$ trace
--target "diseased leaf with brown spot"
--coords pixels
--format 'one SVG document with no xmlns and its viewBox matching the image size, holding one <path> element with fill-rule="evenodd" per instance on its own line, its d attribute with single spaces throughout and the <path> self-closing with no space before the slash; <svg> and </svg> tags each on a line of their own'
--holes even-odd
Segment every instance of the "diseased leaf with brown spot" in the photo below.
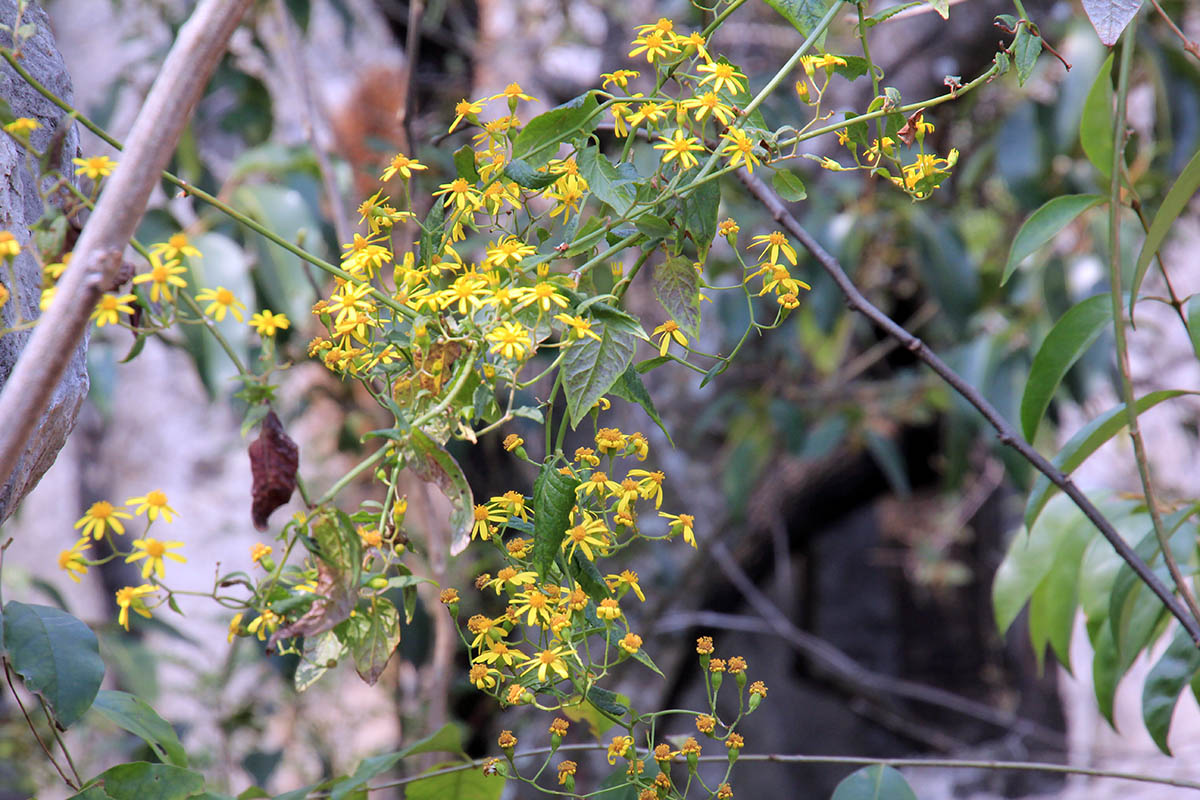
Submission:
<svg viewBox="0 0 1200 800">
<path fill-rule="evenodd" d="M 256 530 L 265 531 L 268 527 L 267 518 L 275 509 L 289 501 L 296 485 L 296 474 L 298 466 L 298 447 L 286 433 L 276 414 L 271 410 L 263 420 L 259 436 L 249 447 L 252 475 L 252 519 Z"/>
<path fill-rule="evenodd" d="M 461 468 L 447 450 L 431 439 L 419 429 L 413 429 L 411 443 L 414 454 L 410 467 L 421 480 L 435 484 L 452 504 L 450 522 L 453 532 L 449 550 L 451 555 L 458 555 L 468 546 L 474 519 L 473 494 Z"/>
<path fill-rule="evenodd" d="M 897 131 L 897 135 L 905 145 L 910 147 L 914 144 L 916 133 L 916 127 L 921 119 L 925 109 L 919 109 L 908 118 L 905 125 Z"/>
<path fill-rule="evenodd" d="M 315 594 L 317 597 L 305 614 L 289 625 L 280 628 L 272 634 L 268 642 L 267 653 L 273 653 L 276 645 L 279 641 L 296 636 L 312 637 L 330 630 L 349 617 L 357 601 L 358 589 L 356 580 L 348 580 L 346 573 L 332 566 L 323 560 L 318 560 L 317 566 L 318 576 Z"/>
</svg>

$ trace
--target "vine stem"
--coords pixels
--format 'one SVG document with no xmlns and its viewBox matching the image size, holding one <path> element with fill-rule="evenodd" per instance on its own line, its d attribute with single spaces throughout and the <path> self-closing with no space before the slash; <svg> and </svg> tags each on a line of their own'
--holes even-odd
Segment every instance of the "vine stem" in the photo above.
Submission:
<svg viewBox="0 0 1200 800">
<path fill-rule="evenodd" d="M 78 790 L 80 786 L 72 781 L 65 772 L 43 740 L 37 730 L 13 684 L 10 668 L 6 659 L 0 659 L 9 688 L 21 711 L 30 730 L 41 748 L 64 782 L 73 789 Z"/>
<path fill-rule="evenodd" d="M 1110 178 L 1109 219 L 1109 276 L 1115 345 L 1123 401 L 1140 482 L 1153 525 L 1155 536 L 1172 580 L 1193 618 L 1200 622 L 1200 607 L 1188 586 L 1170 546 L 1169 538 L 1162 520 L 1150 471 L 1150 465 L 1139 424 L 1129 358 L 1123 297 L 1120 245 L 1121 181 L 1126 137 L 1126 105 L 1133 50 L 1135 45 L 1137 20 L 1135 16 L 1124 33 L 1116 96 L 1116 108 L 1113 120 L 1113 150 Z"/>
<path fill-rule="evenodd" d="M 1066 494 L 1109 542 L 1117 553 L 1178 620 L 1196 645 L 1200 648 L 1200 624 L 1125 541 L 1099 510 L 1068 477 L 1023 439 L 992 404 L 923 342 L 870 302 L 850 279 L 838 261 L 821 246 L 787 209 L 781 198 L 763 182 L 740 169 L 738 175 L 751 194 L 767 208 L 773 218 L 803 245 L 842 292 L 850 309 L 862 314 L 928 366 L 955 391 L 975 407 L 996 431 L 999 441 L 1013 449 Z"/>
<path fill-rule="evenodd" d="M 738 761 L 803 764 L 887 765 L 892 767 L 917 768 L 982 769 L 1072 774 L 1156 784 L 1196 790 L 1200 790 L 1200 782 L 1145 774 L 1050 763 L 1046 762 L 903 758 L 897 759 L 799 754 L 743 754 L 738 757 Z M 365 788 L 368 793 L 375 791 L 402 786 L 427 778 L 478 768 L 492 759 L 481 758 L 437 770 L 410 776 Z M 557 748 L 542 747 L 514 754 L 513 759 L 552 755 L 557 752 L 598 751 L 607 748 L 604 744 L 561 745 Z M 698 760 L 704 762 L 728 762 L 728 755 L 700 755 Z M 318 791 L 307 795 L 313 798 L 322 798 L 331 796 L 330 791 Z M 676 756 L 675 763 L 683 763 L 683 757 Z M 562 791 L 552 793 L 575 797 Z"/>
<path fill-rule="evenodd" d="M 92 309 L 121 266 L 123 251 L 145 210 L 147 199 L 168 161 L 199 97 L 250 0 L 204 0 L 182 29 L 148 95 L 130 133 L 126 155 L 106 183 L 95 213 L 86 225 L 74 251 L 72 268 L 63 275 L 54 301 L 35 328 L 0 395 L 0 464 L 0 486 L 8 482 L 71 359 L 65 356 L 75 350 L 84 337 Z"/>
</svg>

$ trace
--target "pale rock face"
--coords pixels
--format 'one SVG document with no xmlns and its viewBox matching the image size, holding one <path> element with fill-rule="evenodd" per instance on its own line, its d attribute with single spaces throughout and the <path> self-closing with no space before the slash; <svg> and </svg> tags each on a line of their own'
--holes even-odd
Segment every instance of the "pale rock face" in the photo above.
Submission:
<svg viewBox="0 0 1200 800">
<path fill-rule="evenodd" d="M 85 339 L 73 353 L 62 356 L 70 359 L 66 372 L 25 451 L 20 458 L 11 479 L 0 488 L 0 522 L 6 519 L 52 464 L 74 426 L 79 408 L 89 389 Z M 0 138 L 0 230 L 11 231 L 25 249 L 30 239 L 29 228 L 43 213 L 35 175 L 29 168 L 25 152 L 6 135 Z M 22 21 L 37 26 L 37 32 L 22 45 L 23 65 L 38 80 L 68 102 L 72 96 L 70 79 L 49 27 L 45 11 L 32 3 L 26 10 Z M 43 127 L 31 135 L 32 146 L 41 152 L 49 147 L 63 112 L 36 91 L 5 63 L 0 68 L 0 96 L 7 100 L 16 116 L 36 119 Z M 23 319 L 37 318 L 41 281 L 39 266 L 27 251 L 14 260 L 15 286 L 9 285 L 14 275 L 7 270 L 0 271 L 0 279 L 14 296 L 0 311 L 0 326 L 7 327 Z M 4 386 L 31 332 L 23 331 L 0 337 L 0 389 Z M 73 173 L 71 159 L 77 154 L 78 136 L 73 126 L 63 141 L 56 166 L 67 176 Z M 10 24 L 16 18 L 17 0 L 0 0 L 0 20 Z M 11 47 L 10 35 L 0 32 L 0 42 Z"/>
</svg>

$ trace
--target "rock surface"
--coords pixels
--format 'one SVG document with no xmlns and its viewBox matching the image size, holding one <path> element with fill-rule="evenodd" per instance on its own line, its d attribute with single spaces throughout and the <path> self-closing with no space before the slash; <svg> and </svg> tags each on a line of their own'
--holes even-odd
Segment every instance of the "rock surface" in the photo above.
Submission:
<svg viewBox="0 0 1200 800">
<path fill-rule="evenodd" d="M 41 268 L 27 249 L 30 238 L 29 228 L 41 217 L 43 209 L 35 173 L 31 171 L 26 152 L 7 135 L 0 137 L 0 230 L 12 231 L 24 250 L 15 260 L 13 271 L 5 270 L 0 278 L 13 296 L 0 311 L 0 330 L 37 317 L 41 286 Z M 89 389 L 85 341 L 69 356 L 70 362 L 65 373 L 10 479 L 0 489 L 0 523 L 5 520 L 51 465 L 73 429 L 79 408 Z M 36 25 L 36 33 L 22 44 L 23 66 L 37 79 L 69 103 L 72 97 L 71 82 L 61 55 L 56 46 L 45 11 L 32 3 L 26 10 L 21 22 Z M 43 126 L 31 135 L 32 146 L 41 152 L 49 147 L 63 113 L 5 63 L 0 68 L 0 97 L 7 101 L 15 116 L 33 118 Z M 25 330 L 0 336 L 0 388 L 4 387 L 32 331 Z M 77 152 L 78 138 L 73 126 L 63 141 L 57 166 L 66 175 L 72 175 L 71 159 Z M 0 0 L 0 20 L 10 25 L 16 18 L 17 0 Z M 12 47 L 10 35 L 0 31 L 0 46 Z"/>
</svg>

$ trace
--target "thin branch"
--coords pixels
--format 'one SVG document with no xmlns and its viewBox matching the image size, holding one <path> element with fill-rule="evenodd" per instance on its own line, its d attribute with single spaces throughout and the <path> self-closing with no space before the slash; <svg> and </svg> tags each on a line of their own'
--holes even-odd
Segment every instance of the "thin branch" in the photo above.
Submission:
<svg viewBox="0 0 1200 800">
<path fill-rule="evenodd" d="M 78 790 L 81 786 L 73 782 L 64 771 L 43 740 L 37 730 L 13 684 L 11 673 L 7 660 L 0 659 L 8 685 L 21 711 L 30 730 L 41 748 L 64 782 L 73 789 Z"/>
<path fill-rule="evenodd" d="M 1012 426 L 989 401 L 931 350 L 921 339 L 911 334 L 868 300 L 850 279 L 838 261 L 824 249 L 787 209 L 781 198 L 760 180 L 741 169 L 737 174 L 751 194 L 767 208 L 774 219 L 804 246 L 839 288 L 851 309 L 864 315 L 890 336 L 896 339 L 917 358 L 925 363 L 954 390 L 974 406 L 996 431 L 1000 442 L 1012 448 L 1069 497 L 1109 542 L 1117 553 L 1160 600 L 1200 648 L 1200 624 L 1133 550 L 1098 509 L 1069 478 L 1021 438 Z"/>
<path fill-rule="evenodd" d="M 1121 188 L 1126 138 L 1126 105 L 1133 51 L 1136 41 L 1136 17 L 1131 22 L 1123 40 L 1113 121 L 1113 148 L 1110 179 L 1109 214 L 1109 277 L 1115 348 L 1122 398 L 1126 410 L 1127 424 L 1139 477 L 1157 541 L 1172 580 L 1193 618 L 1200 621 L 1200 607 L 1189 588 L 1170 547 L 1169 537 L 1162 520 L 1139 422 L 1129 358 L 1123 295 L 1120 237 Z"/>
<path fill-rule="evenodd" d="M 1174 22 L 1159 4 L 1158 0 L 1149 0 L 1160 16 L 1163 18 L 1170 29 L 1181 41 L 1184 50 L 1200 60 L 1200 43 L 1188 38 L 1178 26 Z"/>
<path fill-rule="evenodd" d="M 204 0 L 181 30 L 135 122 L 119 166 L 107 180 L 97 208 L 75 246 L 72 266 L 61 279 L 55 300 L 40 320 L 0 395 L 0 461 L 0 486 L 8 481 L 69 362 L 70 355 L 83 338 L 96 302 L 118 272 L 125 248 L 145 210 L 147 200 L 168 161 L 204 87 L 250 0 Z"/>
</svg>

